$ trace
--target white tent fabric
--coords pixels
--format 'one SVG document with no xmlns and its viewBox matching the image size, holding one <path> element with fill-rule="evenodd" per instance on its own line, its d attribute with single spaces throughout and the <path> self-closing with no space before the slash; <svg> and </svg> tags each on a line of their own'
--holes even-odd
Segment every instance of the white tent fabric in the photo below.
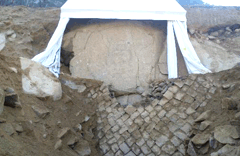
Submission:
<svg viewBox="0 0 240 156">
<path fill-rule="evenodd" d="M 150 0 L 146 1 L 140 0 L 120 0 L 122 1 L 103 0 L 99 1 L 95 0 L 68 0 L 61 8 L 60 20 L 56 29 L 54 33 L 49 42 L 45 51 L 35 56 L 32 60 L 42 63 L 46 67 L 57 77 L 60 73 L 60 57 L 61 45 L 64 32 L 67 24 L 70 18 L 89 18 L 112 19 L 120 19 L 143 20 L 168 20 L 168 35 L 167 39 L 168 49 L 168 78 L 178 78 L 177 69 L 177 60 L 175 43 L 174 30 L 189 73 L 205 73 L 210 71 L 203 66 L 200 61 L 197 55 L 188 38 L 186 26 L 186 11 L 180 6 L 176 0 L 170 0 L 166 1 L 160 0 Z"/>
</svg>

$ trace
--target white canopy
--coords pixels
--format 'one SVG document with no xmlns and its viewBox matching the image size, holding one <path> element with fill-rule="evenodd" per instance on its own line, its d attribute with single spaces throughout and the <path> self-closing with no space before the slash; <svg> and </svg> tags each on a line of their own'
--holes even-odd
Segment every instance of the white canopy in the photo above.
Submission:
<svg viewBox="0 0 240 156">
<path fill-rule="evenodd" d="M 74 18 L 91 18 L 114 19 L 124 19 L 147 20 L 175 20 L 186 21 L 186 11 L 174 0 L 147 0 L 149 1 L 143 0 L 122 0 L 118 1 L 114 0 L 68 0 L 61 8 L 61 17 Z"/>
<path fill-rule="evenodd" d="M 210 71 L 202 65 L 188 37 L 186 25 L 186 11 L 180 6 L 176 0 L 150 0 L 146 1 L 140 0 L 123 0 L 119 1 L 107 0 L 68 0 L 61 8 L 61 14 L 59 23 L 45 51 L 35 56 L 32 60 L 42 63 L 46 67 L 55 75 L 58 77 L 60 70 L 60 54 L 62 39 L 66 26 L 70 18 L 89 18 L 112 19 L 119 19 L 142 20 L 168 20 L 168 33 L 167 40 L 168 48 L 167 52 L 168 60 L 167 58 L 168 66 L 168 78 L 178 78 L 177 63 L 177 57 L 175 44 L 174 31 L 178 42 L 179 46 L 183 56 L 189 74 L 194 73 L 206 73 Z"/>
</svg>

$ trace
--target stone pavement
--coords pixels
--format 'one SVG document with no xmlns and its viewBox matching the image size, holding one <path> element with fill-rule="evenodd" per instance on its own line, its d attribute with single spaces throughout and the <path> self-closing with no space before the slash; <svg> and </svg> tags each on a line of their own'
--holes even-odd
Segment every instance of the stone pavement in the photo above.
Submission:
<svg viewBox="0 0 240 156">
<path fill-rule="evenodd" d="M 218 84 L 216 84 L 210 76 L 204 75 L 192 75 L 184 80 L 175 80 L 173 85 L 166 91 L 161 100 L 155 99 L 149 105 L 136 107 L 130 105 L 124 107 L 117 103 L 117 99 L 108 97 L 109 92 L 107 88 L 101 87 L 96 98 L 99 100 L 98 117 L 98 125 L 97 129 L 100 148 L 103 156 L 157 156 L 159 155 L 164 156 L 170 155 L 177 156 L 186 155 L 186 151 L 184 142 L 191 134 L 191 130 L 195 120 L 200 114 L 196 109 L 200 107 L 204 107 L 215 92 Z"/>
</svg>

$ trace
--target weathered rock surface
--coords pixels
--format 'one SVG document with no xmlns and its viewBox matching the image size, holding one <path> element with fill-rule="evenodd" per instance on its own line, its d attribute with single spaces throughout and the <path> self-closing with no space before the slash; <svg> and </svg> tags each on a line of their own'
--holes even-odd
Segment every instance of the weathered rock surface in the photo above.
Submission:
<svg viewBox="0 0 240 156">
<path fill-rule="evenodd" d="M 214 133 L 214 138 L 221 143 L 226 144 L 233 144 L 237 141 L 233 140 L 239 138 L 239 137 L 238 133 L 235 127 L 230 125 L 226 125 L 224 126 L 220 126 L 215 128 Z"/>
<path fill-rule="evenodd" d="M 1 87 L 0 89 L 0 116 L 2 114 L 4 107 L 5 97 L 5 93 L 3 89 Z"/>
<path fill-rule="evenodd" d="M 62 91 L 61 84 L 57 78 L 46 68 L 39 63 L 37 63 L 28 59 L 20 57 L 21 65 L 21 67 L 23 71 L 22 78 L 22 87 L 25 93 L 30 94 L 36 95 L 38 97 L 49 97 L 49 96 L 53 98 L 53 100 L 57 100 L 61 99 L 62 95 Z"/>
<path fill-rule="evenodd" d="M 159 78 L 159 71 L 157 64 L 162 51 L 163 45 L 165 42 L 165 36 L 162 30 L 146 25 L 141 22 L 131 21 L 133 22 L 123 22 L 101 23 L 89 25 L 78 29 L 65 35 L 63 41 L 63 50 L 71 50 L 68 44 L 72 44 L 74 56 L 70 63 L 70 70 L 73 77 L 77 77 L 101 80 L 108 84 L 112 84 L 115 89 L 122 90 L 130 90 L 139 86 L 147 86 L 150 81 Z M 72 40 L 72 43 L 68 42 Z"/>
</svg>

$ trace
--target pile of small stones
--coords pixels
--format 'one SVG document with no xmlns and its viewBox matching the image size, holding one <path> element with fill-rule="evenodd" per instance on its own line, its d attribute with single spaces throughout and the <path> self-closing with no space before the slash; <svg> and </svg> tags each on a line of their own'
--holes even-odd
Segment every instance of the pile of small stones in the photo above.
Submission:
<svg viewBox="0 0 240 156">
<path fill-rule="evenodd" d="M 161 81 L 159 82 L 154 82 L 150 84 L 151 93 L 150 96 L 151 97 L 155 99 L 159 99 L 158 100 L 162 99 L 164 94 L 168 89 L 170 87 L 175 83 L 171 81 Z"/>
</svg>

